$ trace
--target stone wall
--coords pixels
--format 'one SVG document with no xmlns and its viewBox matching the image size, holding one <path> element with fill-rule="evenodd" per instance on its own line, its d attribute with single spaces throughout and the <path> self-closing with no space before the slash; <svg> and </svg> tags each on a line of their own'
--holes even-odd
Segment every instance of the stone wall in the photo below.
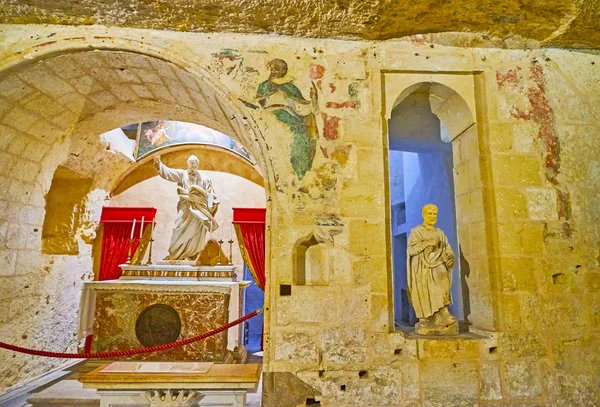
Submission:
<svg viewBox="0 0 600 407">
<path fill-rule="evenodd" d="M 2 289 L 12 284 L 5 301 L 10 310 L 26 310 L 4 316 L 0 334 L 8 342 L 52 349 L 73 348 L 74 321 L 81 278 L 90 272 L 89 245 L 84 239 L 77 256 L 44 256 L 37 245 L 29 248 L 16 219 L 34 208 L 39 212 L 31 230 L 44 221 L 44 196 L 58 164 L 92 175 L 95 191 L 110 191 L 130 165 L 96 141 L 97 135 L 117 126 L 166 114 L 172 119 L 199 122 L 240 139 L 258 160 L 265 179 L 268 207 L 264 402 L 266 406 L 298 406 L 317 399 L 325 406 L 595 405 L 599 402 L 600 294 L 598 204 L 600 91 L 597 56 L 556 50 L 519 51 L 441 47 L 416 38 L 411 42 L 345 42 L 261 36 L 184 34 L 123 29 L 7 26 L 0 62 L 11 69 L 0 82 L 3 157 L 11 164 L 3 165 L 9 237 L 3 250 Z M 453 147 L 459 243 L 468 265 L 472 332 L 453 339 L 418 339 L 393 329 L 386 123 L 393 106 L 422 82 L 438 82 L 432 89 L 432 110 L 446 125 Z M 315 241 L 329 257 L 328 284 L 294 284 L 298 245 Z M 0 353 L 5 388 L 21 382 L 59 363 Z M 282 81 L 304 100 L 286 110 L 266 107 L 285 91 L 273 91 Z M 89 229 L 94 227 L 102 193 L 96 192 L 87 204 Z M 28 158 L 23 141 L 38 143 L 45 155 Z M 284 59 L 288 67 L 287 81 L 268 78 L 282 74 L 283 64 L 272 60 Z M 280 285 L 291 285 L 291 295 L 281 295 Z M 105 49 L 131 50 L 139 54 L 115 53 Z M 61 296 L 44 297 L 52 286 Z M 18 259 L 40 262 L 21 267 Z M 43 267 L 53 261 L 50 275 Z M 60 322 L 65 329 L 49 329 Z"/>
</svg>

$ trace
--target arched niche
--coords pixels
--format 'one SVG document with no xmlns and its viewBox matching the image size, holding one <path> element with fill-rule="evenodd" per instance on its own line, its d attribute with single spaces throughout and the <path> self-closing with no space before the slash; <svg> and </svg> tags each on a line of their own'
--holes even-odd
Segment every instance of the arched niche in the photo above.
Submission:
<svg viewBox="0 0 600 407">
<path fill-rule="evenodd" d="M 293 250 L 294 262 L 295 267 L 293 273 L 294 285 L 301 285 L 316 286 L 329 285 L 332 265 L 331 245 L 313 234 L 311 235 L 299 240 L 295 245 Z"/>
<path fill-rule="evenodd" d="M 155 175 L 150 156 L 136 164 L 122 154 L 111 151 L 98 135 L 134 122 L 164 119 L 193 122 L 213 128 L 239 140 L 257 158 L 257 164 L 253 165 L 231 153 L 217 147 L 195 148 L 188 146 L 175 146 L 163 152 L 167 163 L 179 163 L 181 157 L 191 151 L 204 158 L 206 168 L 235 173 L 265 187 L 263 175 L 269 173 L 254 131 L 247 124 L 251 118 L 232 100 L 200 69 L 183 68 L 171 62 L 134 52 L 103 50 L 62 50 L 58 52 L 39 55 L 38 59 L 22 63 L 0 72 L 0 78 L 9 89 L 14 84 L 12 105 L 24 115 L 21 120 L 34 120 L 34 124 L 16 123 L 6 116 L 1 124 L 9 127 L 32 146 L 37 145 L 42 152 L 36 156 L 42 166 L 37 185 L 43 190 L 36 195 L 45 195 L 46 217 L 42 233 L 43 252 L 55 254 L 78 254 L 77 240 L 83 236 L 86 241 L 94 237 L 93 223 L 97 222 L 104 199 L 122 191 L 145 178 Z M 64 205 L 75 210 L 76 215 L 70 217 L 64 214 Z"/>
<path fill-rule="evenodd" d="M 428 93 L 431 110 L 439 119 L 441 124 L 441 137 L 443 141 L 450 142 L 475 124 L 474 116 L 467 102 L 457 91 L 446 85 L 435 82 L 418 82 L 404 89 L 394 102 L 392 112 L 399 105 L 409 96 L 418 92 L 424 92 Z"/>
<path fill-rule="evenodd" d="M 453 162 L 453 174 L 455 189 L 454 202 L 456 206 L 456 228 L 458 236 L 458 253 L 454 254 L 461 267 L 460 280 L 452 283 L 462 285 L 465 311 L 469 321 L 475 329 L 493 330 L 497 322 L 496 300 L 493 294 L 495 284 L 494 236 L 491 212 L 493 200 L 489 177 L 489 161 L 484 158 L 484 116 L 481 114 L 485 97 L 482 79 L 478 74 L 470 72 L 460 73 L 419 73 L 391 72 L 384 75 L 385 104 L 384 109 L 386 134 L 389 127 L 387 120 L 391 119 L 393 110 L 415 92 L 426 93 L 431 111 L 440 120 L 440 133 L 442 140 L 448 142 L 451 147 Z M 390 235 L 388 265 L 389 273 L 393 275 L 392 257 L 392 209 L 389 185 L 387 185 L 387 201 L 390 208 L 389 221 Z M 393 306 L 389 311 L 393 315 Z"/>
<path fill-rule="evenodd" d="M 33 278 L 40 282 L 38 297 L 47 299 L 42 304 L 56 308 L 54 315 L 69 314 L 68 318 L 50 318 L 32 308 L 15 317 L 32 327 L 30 338 L 42 337 L 53 331 L 74 332 L 77 311 L 82 281 L 90 277 L 93 258 L 91 245 L 87 244 L 94 236 L 104 201 L 134 165 L 127 157 L 108 150 L 100 140 L 100 134 L 132 123 L 161 119 L 185 121 L 211 127 L 240 141 L 257 161 L 260 174 L 264 175 L 265 190 L 269 196 L 272 176 L 261 134 L 250 113 L 201 67 L 169 50 L 147 50 L 148 46 L 116 41 L 115 49 L 110 50 L 97 39 L 91 37 L 77 40 L 74 45 L 67 40 L 24 50 L 0 65 L 0 79 L 3 89 L 3 116 L 0 122 L 3 140 L 1 151 L 11 153 L 11 163 L 19 172 L 19 178 L 11 179 L 10 193 L 0 197 L 1 202 L 14 208 L 16 216 L 6 222 L 25 237 L 8 253 L 22 273 L 14 278 L 20 284 Z M 49 199 L 68 197 L 73 198 L 72 207 L 83 208 L 76 223 L 64 218 L 65 225 L 72 224 L 66 233 L 61 227 L 48 227 L 48 222 L 55 212 L 46 208 Z M 46 222 L 45 236 L 67 234 L 70 243 L 46 256 L 41 249 L 41 232 Z M 29 361 L 19 357 L 13 361 L 16 365 L 31 364 L 30 372 L 49 370 L 60 362 Z M 65 349 L 75 346 L 76 339 L 71 335 L 61 335 L 54 343 L 55 349 Z M 8 342 L 14 342 L 18 340 L 6 325 L 0 330 Z M 27 225 L 21 227 L 18 213 L 27 213 Z M 32 295 L 24 291 L 14 293 L 10 300 Z M 68 205 L 54 205 L 70 215 Z M 30 340 L 21 343 L 32 348 L 36 345 Z M 73 193 L 73 184 L 84 184 Z M 25 374 L 17 380 L 28 379 Z M 85 208 L 77 204 L 85 201 Z M 270 234 L 265 240 L 268 247 Z"/>
</svg>

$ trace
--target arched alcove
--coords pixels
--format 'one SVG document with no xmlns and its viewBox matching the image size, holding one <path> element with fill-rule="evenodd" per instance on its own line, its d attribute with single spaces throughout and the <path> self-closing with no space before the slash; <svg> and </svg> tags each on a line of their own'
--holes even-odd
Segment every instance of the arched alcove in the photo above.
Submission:
<svg viewBox="0 0 600 407">
<path fill-rule="evenodd" d="M 484 187 L 486 174 L 481 169 L 479 133 L 475 120 L 476 96 L 476 82 L 473 77 L 465 79 L 464 75 L 454 77 L 448 74 L 423 74 L 407 75 L 400 79 L 390 74 L 390 79 L 386 79 L 387 90 L 394 93 L 386 95 L 386 113 L 390 152 L 388 156 L 389 166 L 398 165 L 406 170 L 407 161 L 413 162 L 417 167 L 424 184 L 416 188 L 422 202 L 414 195 L 399 199 L 396 195 L 405 195 L 406 189 L 398 194 L 391 185 L 389 189 L 391 251 L 405 251 L 410 228 L 421 223 L 420 208 L 411 208 L 408 200 L 419 201 L 418 206 L 438 200 L 448 207 L 440 210 L 438 225 L 446 233 L 455 252 L 454 278 L 452 294 L 463 303 L 460 311 L 454 307 L 453 313 L 480 327 L 490 328 L 494 323 L 494 302 L 490 294 L 489 260 L 487 246 L 486 218 L 484 214 Z M 401 293 L 402 282 L 406 283 L 406 254 L 401 258 L 390 258 L 390 270 L 401 269 L 401 274 L 393 274 L 395 311 L 400 313 L 408 304 L 407 292 Z M 397 160 L 393 153 L 394 148 L 411 153 Z M 400 230 L 406 218 L 420 218 L 404 230 Z M 398 182 L 394 170 L 390 168 L 390 183 Z M 412 324 L 416 320 L 404 312 L 404 319 L 409 318 Z M 442 175 L 437 182 L 435 174 Z"/>
<path fill-rule="evenodd" d="M 313 234 L 298 241 L 295 245 L 293 250 L 294 264 L 295 265 L 293 274 L 295 285 L 307 285 L 312 286 L 325 285 L 329 285 L 329 282 L 332 266 L 331 262 L 330 247 L 327 243 Z"/>
<path fill-rule="evenodd" d="M 215 129 L 239 140 L 257 160 L 257 167 L 244 170 L 248 177 L 260 182 L 262 177 L 268 197 L 270 169 L 264 158 L 260 135 L 252 124 L 252 118 L 238 102 L 229 98 L 223 88 L 199 67 L 175 58 L 176 63 L 137 52 L 106 50 L 70 49 L 62 43 L 61 48 L 45 53 L 30 49 L 32 60 L 4 67 L 0 74 L 3 92 L 3 115 L 0 127 L 2 138 L 1 149 L 10 156 L 10 165 L 2 169 L 8 177 L 7 192 L 0 200 L 12 208 L 15 216 L 7 221 L 8 227 L 23 236 L 14 242 L 5 254 L 10 260 L 7 271 L 16 275 L 1 290 L 2 297 L 23 304 L 22 312 L 13 314 L 0 328 L 0 335 L 8 342 L 52 350 L 75 350 L 77 345 L 75 330 L 82 282 L 91 278 L 92 262 L 92 245 L 102 206 L 136 164 L 123 155 L 108 150 L 98 135 L 113 129 L 133 123 L 163 119 L 184 121 L 201 124 Z M 85 188 L 70 206 L 84 209 L 78 215 L 76 231 L 71 235 L 69 250 L 42 253 L 42 229 L 46 218 L 53 214 L 47 211 L 47 199 L 68 195 L 73 179 L 85 180 Z M 60 362 L 15 355 L 2 373 L 8 386 L 49 370 Z M 25 322 L 30 328 L 27 341 L 11 326 L 19 326 Z M 70 216 L 64 222 L 73 224 Z M 51 228 L 60 233 L 62 228 Z"/>
</svg>

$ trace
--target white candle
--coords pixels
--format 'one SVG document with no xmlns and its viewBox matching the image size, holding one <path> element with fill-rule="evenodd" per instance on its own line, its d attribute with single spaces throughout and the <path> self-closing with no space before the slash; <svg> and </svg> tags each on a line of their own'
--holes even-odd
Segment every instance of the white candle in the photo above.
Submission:
<svg viewBox="0 0 600 407">
<path fill-rule="evenodd" d="M 156 223 L 156 222 L 155 218 L 153 221 L 151 234 L 151 238 L 153 238 L 153 235 Z"/>
<path fill-rule="evenodd" d="M 232 225 L 234 224 L 230 224 L 229 233 L 229 239 L 231 242 L 232 238 L 232 230 L 234 226 Z"/>
<path fill-rule="evenodd" d="M 141 239 L 142 238 L 144 223 L 144 218 L 146 217 L 142 216 L 140 230 L 139 238 Z"/>
<path fill-rule="evenodd" d="M 136 220 L 134 217 L 131 233 L 130 240 L 133 240 L 134 233 L 136 221 Z"/>
</svg>

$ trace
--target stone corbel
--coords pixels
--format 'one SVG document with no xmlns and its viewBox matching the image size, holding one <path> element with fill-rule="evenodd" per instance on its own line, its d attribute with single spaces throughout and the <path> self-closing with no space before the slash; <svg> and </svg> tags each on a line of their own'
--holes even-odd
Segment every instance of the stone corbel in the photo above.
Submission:
<svg viewBox="0 0 600 407">
<path fill-rule="evenodd" d="M 197 406 L 199 401 L 203 398 L 202 394 L 195 390 L 185 389 L 180 390 L 178 389 L 161 389 L 157 390 L 149 390 L 144 393 L 149 402 L 151 407 L 190 407 Z"/>
</svg>

